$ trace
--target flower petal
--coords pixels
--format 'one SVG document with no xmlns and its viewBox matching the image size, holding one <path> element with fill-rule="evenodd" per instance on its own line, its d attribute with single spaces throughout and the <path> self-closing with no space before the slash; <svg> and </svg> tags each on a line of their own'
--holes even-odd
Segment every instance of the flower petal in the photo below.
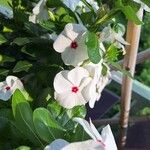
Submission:
<svg viewBox="0 0 150 150">
<path fill-rule="evenodd" d="M 66 49 L 66 48 L 70 47 L 72 41 L 65 35 L 64 36 L 65 32 L 63 31 L 57 38 L 53 44 L 53 48 L 58 52 L 61 53 L 65 51 Z"/>
<path fill-rule="evenodd" d="M 89 104 L 90 108 L 93 108 L 97 97 L 96 89 L 96 85 L 93 81 L 93 79 L 89 84 L 82 89 L 82 94 L 84 98 L 88 101 L 89 101 Z"/>
<path fill-rule="evenodd" d="M 116 150 L 117 150 L 117 148 L 114 137 L 112 133 L 111 129 L 109 125 L 107 125 L 107 126 L 103 128 L 102 133 L 103 134 L 101 134 L 106 147 L 104 148 L 107 150 L 111 150 L 109 149 Z"/>
<path fill-rule="evenodd" d="M 129 43 L 125 41 L 123 37 L 118 34 L 115 34 L 115 39 L 119 42 L 125 45 L 129 45 Z"/>
<path fill-rule="evenodd" d="M 73 11 L 75 11 L 76 8 L 80 0 L 63 0 L 63 3 L 69 8 Z"/>
<path fill-rule="evenodd" d="M 24 88 L 22 83 L 19 78 L 18 78 L 14 76 L 7 76 L 6 81 L 7 85 L 11 87 L 12 95 L 14 93 L 16 89 L 23 90 Z"/>
<path fill-rule="evenodd" d="M 86 28 L 81 24 L 76 24 L 68 23 L 65 27 L 64 32 L 65 30 L 65 35 L 68 37 L 73 41 L 80 35 L 82 35 L 86 30 Z"/>
<path fill-rule="evenodd" d="M 11 90 L 8 90 L 8 91 L 4 88 L 7 87 L 7 84 L 5 80 L 4 82 L 0 82 L 0 99 L 4 101 L 5 101 L 9 100 L 12 94 Z"/>
<path fill-rule="evenodd" d="M 9 90 L 10 91 L 6 91 L 4 92 L 0 91 L 0 98 L 1 100 L 6 101 L 10 99 L 12 94 L 13 93 Z"/>
<path fill-rule="evenodd" d="M 150 7 L 149 7 L 143 3 L 144 4 L 140 6 L 145 10 L 145 11 L 150 12 Z"/>
<path fill-rule="evenodd" d="M 100 94 L 102 91 L 109 82 L 110 80 L 109 81 L 110 75 L 111 74 L 109 74 L 105 76 L 101 76 L 97 85 L 98 91 Z"/>
<path fill-rule="evenodd" d="M 69 144 L 70 143 L 62 139 L 57 139 L 50 144 L 45 147 L 44 150 L 60 150 Z"/>
<path fill-rule="evenodd" d="M 80 84 L 82 80 L 83 78 L 84 80 L 84 78 L 89 76 L 89 74 L 87 70 L 81 67 L 77 67 L 73 69 L 68 73 L 68 77 L 69 81 L 71 81 L 73 85 L 78 86 L 80 86 Z"/>
<path fill-rule="evenodd" d="M 66 91 L 68 92 L 59 93 L 55 93 L 55 97 L 56 99 L 60 104 L 61 105 L 66 108 L 69 109 L 73 108 L 74 106 L 83 105 L 87 102 L 83 99 L 83 98 L 81 94 L 77 93 L 79 94 L 75 93 L 70 92 L 72 91 Z"/>
<path fill-rule="evenodd" d="M 102 141 L 102 138 L 100 134 L 95 127 L 90 118 L 90 126 L 94 134 L 97 139 L 98 140 Z"/>
<path fill-rule="evenodd" d="M 80 37 L 76 39 L 76 41 L 78 45 L 79 46 L 75 49 L 71 48 L 72 47 L 69 47 L 63 52 L 61 56 L 62 56 L 62 58 L 63 62 L 67 65 L 71 65 L 75 67 L 82 63 L 84 60 L 88 59 L 87 47 L 86 46 L 84 42 L 85 36 L 80 36 Z"/>
<path fill-rule="evenodd" d="M 37 23 L 38 21 L 47 20 L 49 17 L 48 13 L 48 9 L 46 8 L 46 4 L 47 0 L 40 0 L 35 6 L 32 11 L 34 13 L 29 16 L 29 20 L 30 22 Z"/>
<path fill-rule="evenodd" d="M 69 144 L 63 148 L 61 149 L 64 150 L 103 150 L 101 146 L 98 142 L 96 142 L 93 140 L 86 140 L 88 141 L 78 142 L 77 142 Z"/>
<path fill-rule="evenodd" d="M 57 93 L 62 93 L 67 91 L 71 91 L 72 86 L 71 82 L 69 82 L 67 77 L 69 72 L 70 71 L 62 71 L 60 72 L 56 75 L 54 79 L 54 83 L 52 84 L 54 84 L 54 88 Z"/>
<path fill-rule="evenodd" d="M 114 36 L 111 28 L 110 25 L 109 26 L 104 28 L 100 34 L 100 38 L 101 42 L 105 42 L 103 41 L 109 42 L 113 42 L 114 40 Z"/>
<path fill-rule="evenodd" d="M 75 117 L 73 120 L 81 125 L 89 136 L 94 140 L 97 141 L 97 140 L 88 122 L 85 120 L 81 118 Z"/>
<path fill-rule="evenodd" d="M 33 9 L 33 13 L 36 15 L 38 15 L 41 11 L 42 7 L 43 9 L 45 5 L 47 0 L 40 0 L 37 4 Z"/>
</svg>

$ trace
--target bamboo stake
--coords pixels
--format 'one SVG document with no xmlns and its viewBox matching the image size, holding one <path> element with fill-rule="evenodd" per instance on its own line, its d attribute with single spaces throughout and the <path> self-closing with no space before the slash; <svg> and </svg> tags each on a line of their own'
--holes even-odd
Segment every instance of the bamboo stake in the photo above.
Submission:
<svg viewBox="0 0 150 150">
<path fill-rule="evenodd" d="M 120 133 L 119 146 L 119 150 L 122 150 L 126 142 L 126 135 L 128 126 L 129 114 L 131 102 L 132 86 L 132 79 L 127 76 L 124 76 L 123 79 L 122 83 L 121 96 L 121 108 L 120 125 L 121 126 Z M 138 49 L 140 36 L 141 26 L 139 25 L 135 25 L 133 22 L 129 21 L 128 22 L 127 30 L 126 41 L 131 44 L 128 46 L 126 46 L 126 52 L 127 52 L 124 58 L 124 61 L 123 66 L 126 70 L 130 71 L 133 76 L 134 76 L 136 61 L 137 57 L 137 53 Z M 142 20 L 143 15 L 143 11 L 144 10 L 140 9 L 137 15 Z"/>
</svg>

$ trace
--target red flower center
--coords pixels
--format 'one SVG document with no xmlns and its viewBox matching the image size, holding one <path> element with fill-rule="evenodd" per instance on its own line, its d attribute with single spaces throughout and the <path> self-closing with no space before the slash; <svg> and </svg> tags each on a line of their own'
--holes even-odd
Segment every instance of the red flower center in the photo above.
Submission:
<svg viewBox="0 0 150 150">
<path fill-rule="evenodd" d="M 100 140 L 97 140 L 97 142 L 99 142 L 103 147 L 107 146 Z"/>
<path fill-rule="evenodd" d="M 4 88 L 8 91 L 9 89 L 10 91 L 10 87 L 8 86 Z"/>
<path fill-rule="evenodd" d="M 75 41 L 73 41 L 70 46 L 71 48 L 76 49 L 78 46 L 77 42 Z"/>
<path fill-rule="evenodd" d="M 79 91 L 78 87 L 74 86 L 73 88 L 72 86 L 72 91 L 73 93 L 77 93 Z"/>
</svg>

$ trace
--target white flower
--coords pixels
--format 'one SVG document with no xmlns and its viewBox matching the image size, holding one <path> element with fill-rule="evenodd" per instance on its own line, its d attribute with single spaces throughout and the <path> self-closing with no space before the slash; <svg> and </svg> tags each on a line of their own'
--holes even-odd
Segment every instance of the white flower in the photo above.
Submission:
<svg viewBox="0 0 150 150">
<path fill-rule="evenodd" d="M 6 81 L 0 82 L 0 99 L 5 101 L 9 100 L 11 96 L 15 91 L 17 89 L 18 89 L 22 90 L 23 88 L 23 84 L 22 83 L 17 77 L 13 76 L 7 76 Z"/>
<path fill-rule="evenodd" d="M 125 34 L 124 33 L 125 30 L 123 25 L 119 24 L 119 25 L 122 29 L 123 30 L 118 30 L 118 32 L 116 32 L 116 31 L 112 29 L 110 25 L 109 26 L 104 28 L 101 33 L 100 36 L 101 43 L 102 42 L 114 43 L 114 45 L 120 49 L 122 49 L 124 55 L 126 53 L 125 50 L 124 45 L 129 45 L 129 43 L 125 41 L 123 37 L 121 37 Z"/>
<path fill-rule="evenodd" d="M 84 105 L 88 102 L 89 98 L 87 95 L 87 93 L 90 91 L 84 91 L 86 92 L 82 93 L 83 90 L 90 81 L 91 79 L 87 70 L 83 68 L 79 67 L 77 67 L 69 71 L 62 71 L 55 76 L 54 83 L 55 95 L 55 99 L 64 107 L 69 109 L 74 107 L 75 106 L 80 105 Z"/>
<path fill-rule="evenodd" d="M 92 0 L 86 0 L 92 7 L 96 13 L 99 8 L 98 3 L 96 1 Z M 82 7 L 83 12 L 89 12 L 90 10 L 81 0 L 78 5 L 81 9 Z"/>
<path fill-rule="evenodd" d="M 0 6 L 0 13 L 1 13 L 7 17 L 7 18 L 12 19 L 13 17 L 13 13 L 12 9 L 8 8 L 4 6 Z"/>
<path fill-rule="evenodd" d="M 90 108 L 94 108 L 95 102 L 99 100 L 101 96 L 102 91 L 109 82 L 110 76 L 109 68 L 108 67 L 107 75 L 105 76 L 103 76 L 101 72 L 102 70 L 102 61 L 104 60 L 101 60 L 101 62 L 97 64 L 90 63 L 83 68 L 87 69 L 90 75 L 90 76 L 92 79 L 88 85 L 83 89 L 83 93 L 85 92 L 88 98 L 89 97 L 90 97 L 89 102 L 89 104 Z M 89 91 L 87 94 L 86 91 Z"/>
<path fill-rule="evenodd" d="M 55 140 L 50 144 L 45 147 L 44 150 L 60 150 L 65 147 L 65 146 L 69 144 L 70 143 L 62 139 L 57 139 Z"/>
<path fill-rule="evenodd" d="M 97 88 L 97 84 L 99 81 L 99 79 L 101 75 L 102 66 L 101 63 L 97 64 L 89 63 L 88 65 L 84 66 L 85 70 L 86 68 L 88 72 L 89 72 L 90 76 L 92 79 L 88 85 L 83 89 L 83 93 L 85 93 L 87 97 L 90 97 L 89 101 L 89 105 L 92 109 L 94 107 L 95 101 L 99 99 L 99 94 Z M 86 91 L 88 90 L 89 92 L 87 93 Z"/>
<path fill-rule="evenodd" d="M 81 142 L 68 143 L 68 142 L 62 139 L 57 139 L 50 144 L 46 146 L 44 150 L 102 150 L 102 147 L 99 143 L 94 141 L 95 140 L 89 140 Z"/>
<path fill-rule="evenodd" d="M 140 0 L 132 0 L 135 2 L 140 4 L 142 9 L 148 12 L 150 12 L 150 7 L 149 7 L 144 3 Z"/>
<path fill-rule="evenodd" d="M 75 11 L 76 8 L 80 0 L 63 0 L 63 3 L 69 8 L 73 11 Z"/>
<path fill-rule="evenodd" d="M 82 8 L 83 12 L 89 12 L 91 10 L 80 0 L 64 0 L 63 3 L 69 8 L 73 11 L 75 11 L 77 7 L 80 8 L 76 10 L 80 13 L 82 12 L 81 10 Z M 93 0 L 86 0 L 92 7 L 93 8 L 95 12 L 99 9 L 98 3 Z"/>
<path fill-rule="evenodd" d="M 76 66 L 80 64 L 85 60 L 88 58 L 87 49 L 86 45 L 85 44 L 85 33 L 86 29 L 83 25 L 79 24 L 74 24 L 68 23 L 70 24 L 67 24 L 62 32 L 55 41 L 53 45 L 54 49 L 58 52 L 61 53 L 62 58 L 63 62 L 67 65 L 71 65 Z"/>
<path fill-rule="evenodd" d="M 46 6 L 46 4 L 47 0 L 40 0 L 37 5 L 33 8 L 33 11 L 32 9 L 33 14 L 29 16 L 29 21 L 34 23 L 38 23 L 39 21 L 48 20 L 49 16 L 48 14 L 48 10 Z"/>
<path fill-rule="evenodd" d="M 85 120 L 81 118 L 74 118 L 74 122 L 75 121 L 81 125 L 89 136 L 96 142 L 98 142 L 102 147 L 102 148 L 98 150 L 117 150 L 117 148 L 112 132 L 110 126 L 108 125 L 102 129 L 101 136 L 91 121 L 91 119 L 89 124 L 86 120 Z"/>
</svg>

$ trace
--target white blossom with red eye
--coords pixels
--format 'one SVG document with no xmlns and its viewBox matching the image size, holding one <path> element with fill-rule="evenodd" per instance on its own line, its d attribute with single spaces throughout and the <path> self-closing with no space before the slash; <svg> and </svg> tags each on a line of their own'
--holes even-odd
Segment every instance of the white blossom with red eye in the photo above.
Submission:
<svg viewBox="0 0 150 150">
<path fill-rule="evenodd" d="M 69 71 L 62 71 L 55 76 L 54 83 L 55 94 L 55 98 L 60 104 L 61 105 L 66 108 L 69 109 L 74 108 L 72 107 L 80 105 L 84 105 L 88 102 L 89 98 L 85 95 L 90 91 L 86 91 L 85 94 L 81 92 L 83 91 L 83 90 L 86 86 L 91 80 L 91 79 L 87 70 L 83 68 L 79 67 L 77 67 Z"/>
<path fill-rule="evenodd" d="M 18 78 L 14 76 L 7 76 L 6 79 L 6 81 L 0 82 L 0 99 L 5 101 L 9 100 L 12 95 L 15 91 L 17 89 L 23 90 L 24 88 L 22 83 L 19 78 Z"/>
<path fill-rule="evenodd" d="M 87 46 L 85 44 L 85 35 L 86 29 L 83 25 L 79 24 L 74 24 L 70 23 L 66 25 L 64 29 L 59 36 L 58 36 L 53 45 L 54 49 L 58 52 L 61 53 L 62 58 L 63 62 L 67 65 L 71 65 L 76 67 L 77 66 L 83 62 L 84 60 L 88 59 Z"/>
<path fill-rule="evenodd" d="M 96 142 L 100 144 L 99 145 L 102 147 L 96 150 L 117 150 L 117 148 L 114 137 L 113 136 L 110 126 L 108 125 L 102 129 L 101 136 L 100 134 L 95 127 L 90 118 L 90 123 L 89 123 L 85 120 L 81 118 L 77 118 L 77 117 L 73 119 L 73 120 L 81 125 L 89 136 Z"/>
</svg>

